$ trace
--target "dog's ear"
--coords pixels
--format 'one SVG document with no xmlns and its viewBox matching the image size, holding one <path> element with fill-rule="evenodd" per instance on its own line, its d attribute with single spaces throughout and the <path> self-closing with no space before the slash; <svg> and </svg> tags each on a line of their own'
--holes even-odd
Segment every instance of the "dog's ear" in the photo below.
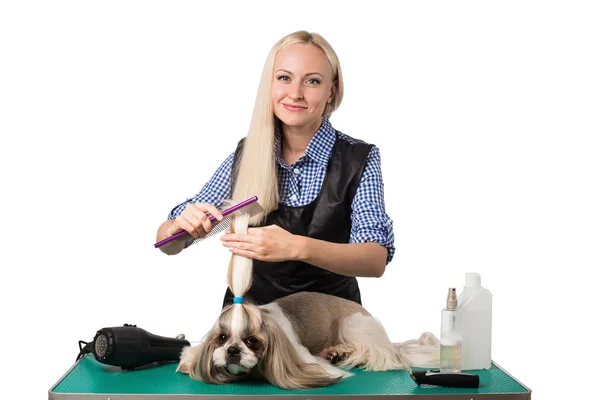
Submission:
<svg viewBox="0 0 600 400">
<path fill-rule="evenodd" d="M 333 376 L 326 372 L 324 368 L 316 363 L 307 363 L 302 360 L 296 348 L 290 341 L 285 333 L 268 314 L 263 313 L 263 318 L 264 330 L 267 337 L 267 342 L 265 351 L 258 367 L 260 373 L 272 384 L 281 388 L 290 390 L 314 388 L 326 386 L 336 383 L 341 379 L 341 376 Z"/>
</svg>

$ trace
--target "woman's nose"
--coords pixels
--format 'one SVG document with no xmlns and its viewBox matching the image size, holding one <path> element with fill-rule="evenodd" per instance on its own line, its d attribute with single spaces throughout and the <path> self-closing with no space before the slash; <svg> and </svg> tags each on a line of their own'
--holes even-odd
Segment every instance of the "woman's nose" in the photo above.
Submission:
<svg viewBox="0 0 600 400">
<path fill-rule="evenodd" d="M 290 90 L 288 95 L 291 99 L 296 100 L 302 99 L 303 97 L 302 88 L 300 84 L 292 84 L 294 85 L 290 85 Z"/>
</svg>

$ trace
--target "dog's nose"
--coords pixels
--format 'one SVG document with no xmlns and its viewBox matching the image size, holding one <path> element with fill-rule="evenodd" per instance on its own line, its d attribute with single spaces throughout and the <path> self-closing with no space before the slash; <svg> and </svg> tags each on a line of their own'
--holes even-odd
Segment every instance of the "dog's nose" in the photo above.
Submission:
<svg viewBox="0 0 600 400">
<path fill-rule="evenodd" d="M 240 348 L 239 348 L 235 346 L 230 346 L 227 350 L 228 355 L 231 356 L 235 356 L 239 354 L 240 354 L 241 351 Z"/>
</svg>

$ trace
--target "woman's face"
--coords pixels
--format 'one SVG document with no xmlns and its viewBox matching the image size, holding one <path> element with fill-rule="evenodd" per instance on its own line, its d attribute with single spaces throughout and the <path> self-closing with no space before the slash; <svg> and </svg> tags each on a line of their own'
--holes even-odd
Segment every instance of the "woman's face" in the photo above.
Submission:
<svg viewBox="0 0 600 400">
<path fill-rule="evenodd" d="M 290 127 L 318 129 L 321 123 L 321 117 L 326 106 L 333 98 L 333 75 L 325 54 L 322 50 L 311 44 L 292 44 L 278 52 L 275 59 L 273 82 L 271 93 L 275 115 L 286 125 Z"/>
</svg>

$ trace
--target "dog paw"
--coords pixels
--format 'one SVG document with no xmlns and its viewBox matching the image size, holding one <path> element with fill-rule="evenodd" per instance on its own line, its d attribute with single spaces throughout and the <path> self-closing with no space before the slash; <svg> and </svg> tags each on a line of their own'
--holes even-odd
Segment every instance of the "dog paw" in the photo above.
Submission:
<svg viewBox="0 0 600 400">
<path fill-rule="evenodd" d="M 189 374 L 192 369 L 193 364 L 196 356 L 197 347 L 185 347 L 182 352 L 180 359 L 180 362 L 175 372 L 177 372 L 185 374 Z"/>
<path fill-rule="evenodd" d="M 333 346 L 326 349 L 321 353 L 321 357 L 326 359 L 330 361 L 332 364 L 336 364 L 342 361 L 348 357 L 347 353 L 340 352 L 336 347 Z"/>
<path fill-rule="evenodd" d="M 185 374 L 189 374 L 191 369 L 191 364 L 188 362 L 180 362 L 176 370 L 176 372 Z"/>
<path fill-rule="evenodd" d="M 320 357 L 321 357 L 330 361 L 337 355 L 337 353 L 333 347 L 329 347 L 321 352 Z"/>
</svg>

